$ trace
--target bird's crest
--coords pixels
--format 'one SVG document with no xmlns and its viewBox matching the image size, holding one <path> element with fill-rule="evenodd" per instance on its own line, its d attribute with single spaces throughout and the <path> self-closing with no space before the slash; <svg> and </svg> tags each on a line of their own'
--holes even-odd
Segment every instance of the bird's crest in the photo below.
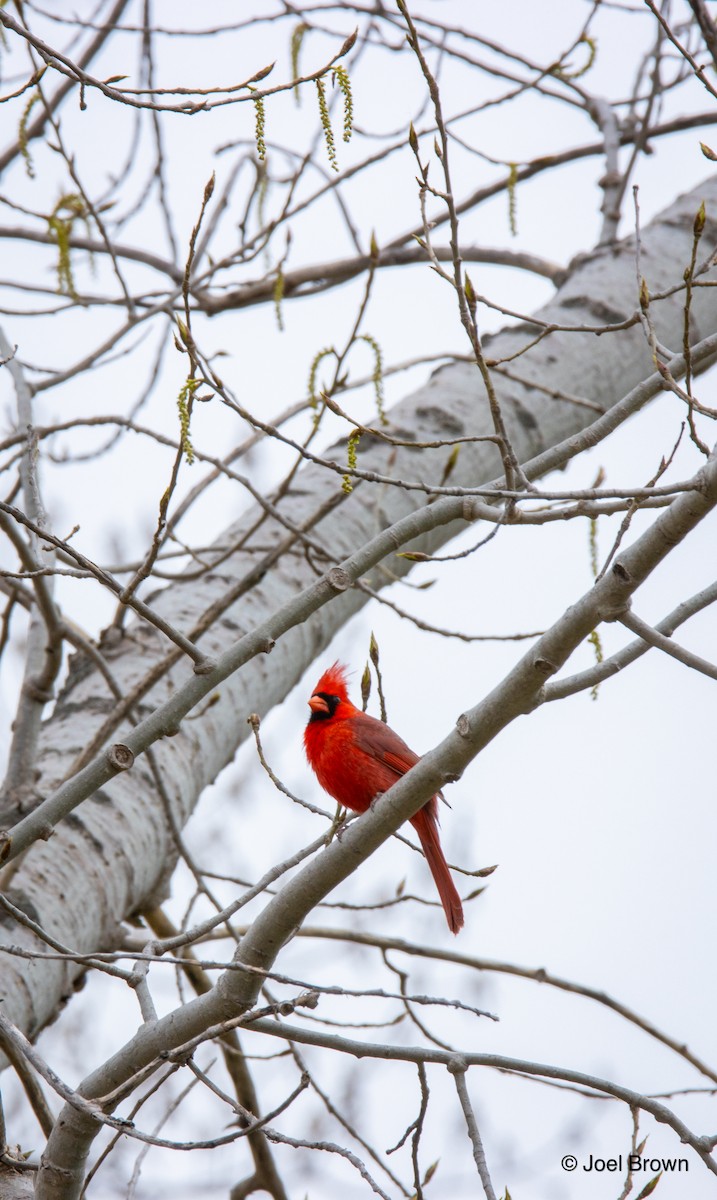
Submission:
<svg viewBox="0 0 717 1200">
<path fill-rule="evenodd" d="M 348 691 L 347 680 L 348 668 L 338 660 L 324 672 L 314 689 L 313 694 L 322 693 L 336 696 L 343 700 L 348 700 Z"/>
</svg>

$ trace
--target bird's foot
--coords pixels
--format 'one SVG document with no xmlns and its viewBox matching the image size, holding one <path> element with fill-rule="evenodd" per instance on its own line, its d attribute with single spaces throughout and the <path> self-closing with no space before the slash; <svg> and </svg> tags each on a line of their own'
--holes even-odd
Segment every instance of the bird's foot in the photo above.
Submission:
<svg viewBox="0 0 717 1200">
<path fill-rule="evenodd" d="M 332 823 L 326 837 L 326 845 L 328 846 L 335 836 L 340 840 L 343 833 L 348 813 L 343 807 L 339 805 L 334 816 Z"/>
</svg>

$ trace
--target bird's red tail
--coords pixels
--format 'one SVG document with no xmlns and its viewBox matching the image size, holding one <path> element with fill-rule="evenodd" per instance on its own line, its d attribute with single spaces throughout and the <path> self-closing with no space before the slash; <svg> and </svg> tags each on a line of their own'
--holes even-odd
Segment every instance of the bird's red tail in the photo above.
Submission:
<svg viewBox="0 0 717 1200">
<path fill-rule="evenodd" d="M 451 877 L 440 843 L 437 824 L 437 815 L 428 804 L 411 819 L 411 823 L 417 831 L 422 848 L 436 885 L 447 920 L 448 926 L 452 933 L 457 934 L 464 925 L 464 917 L 461 899 Z"/>
</svg>

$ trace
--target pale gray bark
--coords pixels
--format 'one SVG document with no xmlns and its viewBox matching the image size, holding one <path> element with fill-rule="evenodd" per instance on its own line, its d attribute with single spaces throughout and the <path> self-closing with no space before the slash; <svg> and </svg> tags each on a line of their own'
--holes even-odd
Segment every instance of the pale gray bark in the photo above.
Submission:
<svg viewBox="0 0 717 1200">
<path fill-rule="evenodd" d="M 203 789 L 231 759 L 248 732 L 248 713 L 263 714 L 280 702 L 340 626 L 366 601 L 362 593 L 321 584 L 303 554 L 284 554 L 259 578 L 256 554 L 243 547 L 202 578 L 173 585 L 154 600 L 160 614 L 187 635 L 213 604 L 222 610 L 200 641 L 204 651 L 230 672 L 218 688 L 218 676 L 192 676 L 191 665 L 181 660 L 135 707 L 148 735 L 142 740 L 126 722 L 109 739 L 142 750 L 203 695 L 219 690 L 220 702 L 196 709 L 172 736 L 156 742 L 153 752 L 177 825 L 183 826 Z M 119 921 L 161 894 L 175 850 L 148 760 L 140 757 L 130 771 L 116 776 L 103 766 L 86 770 L 70 801 L 83 806 L 57 825 L 49 842 L 36 842 L 20 862 L 12 882 L 13 893 L 43 928 L 64 944 L 84 953 L 111 945 Z M 545 388 L 586 397 L 608 410 L 654 369 L 639 323 L 629 329 L 598 337 L 594 333 L 554 332 L 511 366 L 523 377 Z M 623 321 L 639 308 L 633 245 L 629 240 L 576 262 L 556 297 L 536 317 L 544 323 L 597 326 Z M 438 370 L 425 386 L 391 410 L 391 432 L 423 440 L 492 432 L 477 370 L 461 362 Z M 100 674 L 83 661 L 73 672 L 42 735 L 39 792 L 48 797 L 116 704 Z M 362 484 L 327 513 L 312 532 L 337 565 L 398 523 L 427 513 L 423 491 Z M 703 198 L 709 215 L 703 241 L 706 258 L 717 239 L 710 208 L 717 209 L 717 179 L 711 178 L 693 194 L 681 198 L 644 232 L 641 269 L 653 294 L 679 284 L 691 254 L 693 218 Z M 553 399 L 543 391 L 496 376 L 496 384 L 516 453 L 523 462 L 586 427 L 595 411 Z M 3 1012 L 31 1036 L 51 1020 L 80 970 L 75 965 L 3 956 Z M 134 621 L 119 644 L 106 648 L 106 657 L 122 694 L 127 694 L 171 647 L 155 630 Z M 358 468 L 411 481 L 440 481 L 449 451 L 388 450 L 383 444 L 361 444 Z M 340 476 L 312 464 L 301 472 L 282 511 L 295 525 L 307 524 L 340 490 Z M 456 489 L 474 488 L 500 474 L 496 447 L 479 443 L 463 446 L 449 484 Z M 661 342 L 678 353 L 682 344 L 683 297 L 680 292 L 650 307 Z M 471 508 L 459 499 L 431 506 L 444 521 L 411 548 L 434 549 L 458 531 Z M 697 341 L 717 328 L 717 296 L 714 288 L 698 290 L 693 304 L 693 339 Z M 492 358 L 507 356 L 527 341 L 532 331 L 522 326 L 487 340 L 486 353 Z M 237 541 L 253 527 L 258 513 L 252 511 L 217 539 L 221 547 Z M 287 531 L 272 520 L 263 524 L 255 540 L 263 546 L 279 543 Z M 5 940 L 26 948 L 38 948 L 34 935 L 13 924 Z M 257 580 L 237 601 L 223 607 L 239 581 L 255 573 Z M 378 566 L 367 574 L 373 588 L 387 581 Z M 382 555 L 399 547 L 391 532 L 380 545 Z M 391 572 L 409 569 L 404 560 L 391 558 Z M 277 642 L 269 657 L 261 652 L 268 636 Z M 345 462 L 344 449 L 336 448 L 336 461 Z"/>
<path fill-rule="evenodd" d="M 0 1164 L 0 1200 L 29 1200 L 34 1194 L 34 1173 L 30 1172 L 15 1171 Z"/>
</svg>

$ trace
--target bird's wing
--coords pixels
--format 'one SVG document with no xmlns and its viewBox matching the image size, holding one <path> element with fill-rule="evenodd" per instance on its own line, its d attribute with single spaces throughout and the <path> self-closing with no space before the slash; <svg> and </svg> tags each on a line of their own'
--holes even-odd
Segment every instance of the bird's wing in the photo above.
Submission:
<svg viewBox="0 0 717 1200">
<path fill-rule="evenodd" d="M 389 770 L 398 778 L 402 776 L 419 761 L 419 756 L 386 724 L 364 713 L 358 712 L 352 717 L 351 722 L 355 746 Z M 441 790 L 435 794 L 450 808 Z"/>
<path fill-rule="evenodd" d="M 398 735 L 383 722 L 363 713 L 357 713 L 351 720 L 355 744 L 361 751 L 387 767 L 399 778 L 419 761 L 419 756 L 414 753 Z"/>
</svg>

